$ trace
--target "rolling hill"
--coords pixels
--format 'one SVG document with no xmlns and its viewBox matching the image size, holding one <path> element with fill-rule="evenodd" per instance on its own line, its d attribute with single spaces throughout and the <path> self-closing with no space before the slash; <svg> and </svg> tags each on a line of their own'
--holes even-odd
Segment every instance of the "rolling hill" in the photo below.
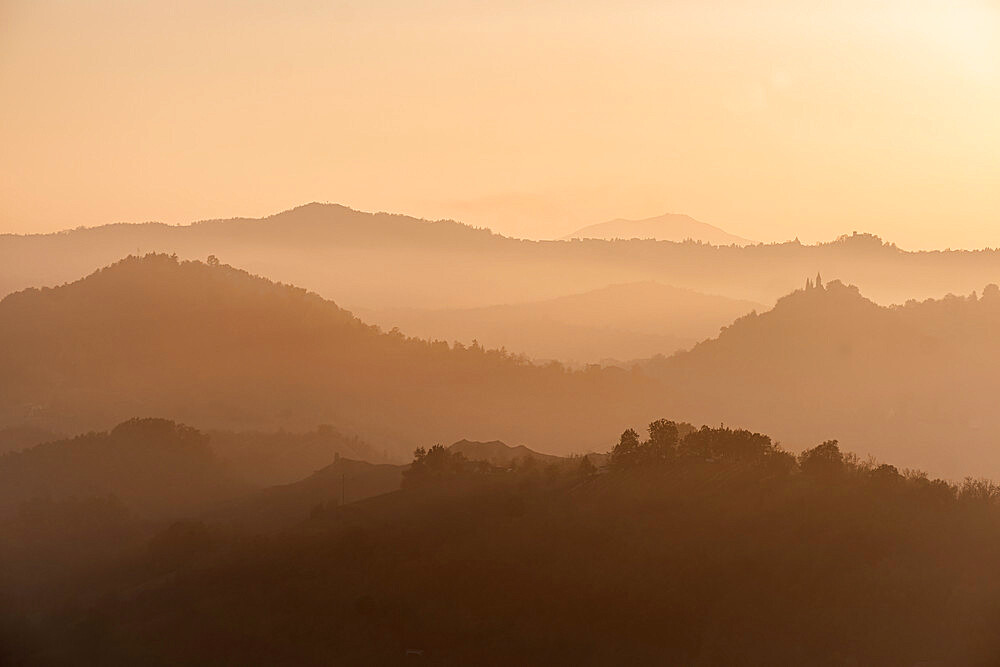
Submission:
<svg viewBox="0 0 1000 667">
<path fill-rule="evenodd" d="M 0 429 L 0 455 L 6 453 L 25 449 L 38 444 L 63 438 L 62 434 L 52 432 L 41 428 L 26 426 L 17 426 Z"/>
<path fill-rule="evenodd" d="M 393 454 L 407 456 L 416 447 L 463 438 L 503 439 L 562 453 L 607 448 L 623 415 L 641 419 L 656 411 L 655 383 L 618 368 L 570 372 L 558 365 L 538 366 L 481 346 L 453 346 L 378 331 L 322 297 L 221 265 L 181 261 L 163 254 L 129 258 L 74 283 L 53 289 L 25 290 L 0 300 L 0 427 L 30 426 L 65 432 L 103 429 L 136 415 L 164 415 L 203 430 L 307 430 L 328 422 Z"/>
<path fill-rule="evenodd" d="M 0 518 L 15 514 L 24 503 L 40 499 L 57 502 L 77 498 L 115 497 L 127 508 L 142 516 L 174 517 L 249 491 L 249 487 L 229 475 L 212 452 L 205 435 L 191 428 L 164 419 L 131 419 L 106 432 L 92 432 L 72 438 L 41 444 L 23 451 L 0 456 Z"/>
<path fill-rule="evenodd" d="M 327 508 L 357 502 L 370 497 L 389 493 L 399 490 L 405 465 L 375 464 L 338 457 L 332 463 L 293 483 L 268 487 L 247 497 L 236 500 L 202 515 L 206 520 L 233 525 L 242 530 L 262 532 L 286 529 L 307 520 L 313 512 Z"/>
<path fill-rule="evenodd" d="M 705 428 L 684 437 L 710 441 L 736 458 L 667 460 L 655 465 L 613 466 L 603 475 L 582 468 L 456 471 L 355 503 L 321 506 L 285 531 L 257 536 L 196 522 L 174 524 L 117 564 L 76 578 L 80 601 L 50 603 L 31 616 L 16 606 L 8 650 L 14 664 L 358 664 L 791 665 L 993 665 L 1000 652 L 995 620 L 1000 612 L 1000 584 L 994 574 L 1000 553 L 1000 487 L 967 483 L 960 487 L 857 462 L 829 445 L 818 458 L 795 459 L 772 449 L 768 437 L 754 433 L 751 439 L 773 451 L 757 463 L 741 459 L 745 433 Z M 776 467 L 766 462 L 775 457 L 787 463 Z"/>
<path fill-rule="evenodd" d="M 624 239 L 651 239 L 663 241 L 681 242 L 689 240 L 720 246 L 736 245 L 741 246 L 751 244 L 749 240 L 729 233 L 717 227 L 699 221 L 687 215 L 669 213 L 663 215 L 638 220 L 618 219 L 586 226 L 564 237 L 563 240 L 582 239 L 601 239 L 605 240 Z"/>
<path fill-rule="evenodd" d="M 1000 357 L 995 342 L 1000 326 L 1000 291 L 990 285 L 979 297 L 952 297 L 884 308 L 839 282 L 790 293 L 770 311 L 741 317 L 715 338 L 673 356 L 654 358 L 635 369 L 605 368 L 571 372 L 557 364 L 536 365 L 496 350 L 409 338 L 398 332 L 383 333 L 315 294 L 259 278 L 233 268 L 156 255 L 128 259 L 68 286 L 10 294 L 0 304 L 0 428 L 31 428 L 63 433 L 106 429 L 135 415 L 162 415 L 204 430 L 312 430 L 318 424 L 334 424 L 396 460 L 435 442 L 504 440 L 559 455 L 606 450 L 620 423 L 642 423 L 658 413 L 693 423 L 733 423 L 774 434 L 794 451 L 834 437 L 853 450 L 953 478 L 1000 473 L 1000 451 L 994 445 L 1000 422 L 991 400 L 1000 390 Z"/>
<path fill-rule="evenodd" d="M 257 531 L 271 531 L 291 528 L 307 520 L 316 513 L 335 511 L 338 507 L 400 490 L 407 466 L 352 460 L 338 455 L 331 463 L 292 483 L 271 486 L 212 510 L 203 516 L 206 520 L 237 526 L 242 530 Z M 506 468 L 529 459 L 541 464 L 564 463 L 570 459 L 540 453 L 523 446 L 510 446 L 500 441 L 476 442 L 463 439 L 450 445 L 447 450 L 464 455 L 469 461 L 483 461 L 497 467 Z M 246 434 L 231 434 L 235 439 L 243 439 Z"/>
<path fill-rule="evenodd" d="M 238 479 L 255 486 L 264 487 L 288 484 L 298 481 L 327 466 L 337 458 L 351 459 L 373 463 L 386 463 L 387 452 L 378 450 L 355 435 L 345 435 L 328 423 L 306 432 L 293 432 L 281 430 L 275 432 L 243 431 L 239 432 L 214 430 L 208 433 L 210 447 L 226 470 Z"/>
<path fill-rule="evenodd" d="M 732 423 L 772 433 L 795 450 L 827 438 L 839 438 L 850 449 L 955 478 L 971 475 L 1000 476 L 1000 448 L 996 447 L 1000 416 L 993 403 L 1000 390 L 1000 289 L 991 284 L 980 294 L 883 307 L 864 297 L 857 288 L 835 281 L 792 293 L 780 300 L 772 311 L 742 317 L 714 339 L 703 342 L 689 351 L 647 362 L 644 370 L 665 384 L 665 404 L 673 406 L 673 416 L 697 423 Z"/>
<path fill-rule="evenodd" d="M 39 235 L 0 235 L 0 295 L 31 287 L 54 286 L 78 279 L 129 254 L 164 253 L 205 261 L 212 254 L 224 262 L 277 281 L 298 285 L 338 302 L 366 308 L 465 308 L 545 300 L 600 289 L 613 284 L 650 281 L 769 305 L 801 285 L 802 278 L 820 271 L 855 285 L 880 304 L 901 303 L 910 298 L 940 297 L 950 292 L 966 294 L 1000 277 L 1000 253 L 995 250 L 969 251 L 908 252 L 867 234 L 850 235 L 829 243 L 805 245 L 795 241 L 739 247 L 647 240 L 529 241 L 505 237 L 451 221 L 430 222 L 400 215 L 366 213 L 331 204 L 310 204 L 260 219 L 213 220 L 178 227 L 155 223 L 118 224 Z"/>
</svg>

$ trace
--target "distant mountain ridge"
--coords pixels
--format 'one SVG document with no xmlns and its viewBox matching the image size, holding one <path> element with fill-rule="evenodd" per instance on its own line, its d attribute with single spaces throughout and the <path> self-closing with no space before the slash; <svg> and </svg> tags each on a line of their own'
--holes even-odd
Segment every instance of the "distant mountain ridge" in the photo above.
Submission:
<svg viewBox="0 0 1000 667">
<path fill-rule="evenodd" d="M 624 239 L 652 239 L 663 241 L 681 242 L 691 240 L 721 246 L 736 245 L 740 246 L 751 244 L 750 240 L 731 234 L 715 226 L 697 220 L 685 214 L 668 213 L 663 215 L 637 220 L 619 218 L 613 220 L 584 227 L 571 234 L 564 236 L 563 240 L 580 239 L 601 239 L 605 240 Z"/>
<path fill-rule="evenodd" d="M 0 235 L 0 295 L 30 287 L 53 286 L 72 281 L 132 254 L 162 253 L 204 261 L 212 254 L 221 261 L 284 283 L 298 285 L 335 300 L 369 309 L 406 307 L 425 309 L 464 308 L 544 300 L 603 288 L 609 285 L 650 281 L 768 305 L 800 286 L 803 276 L 822 272 L 859 286 L 868 296 L 883 304 L 971 291 L 1000 277 L 1000 254 L 997 250 L 921 252 L 907 252 L 868 234 L 849 235 L 831 243 L 804 245 L 796 241 L 739 246 L 645 240 L 532 241 L 510 238 L 452 221 L 431 222 L 401 215 L 365 213 L 334 204 L 312 204 L 264 218 L 217 220 L 176 227 L 157 223 L 120 224 L 41 235 Z"/>
</svg>

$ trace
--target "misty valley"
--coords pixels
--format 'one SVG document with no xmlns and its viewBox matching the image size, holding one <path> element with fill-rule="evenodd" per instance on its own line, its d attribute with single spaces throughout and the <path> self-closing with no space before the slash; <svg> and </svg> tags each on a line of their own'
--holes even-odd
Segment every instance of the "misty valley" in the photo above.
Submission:
<svg viewBox="0 0 1000 667">
<path fill-rule="evenodd" d="M 1000 667 L 1000 0 L 620 0 L 616 2 L 417 0 L 0 0 L 0 667 L 488 667 Z"/>
<path fill-rule="evenodd" d="M 0 663 L 31 665 L 399 664 L 992 665 L 1000 658 L 1000 484 L 1000 412 L 1000 287 L 1000 256 L 993 252 L 910 253 L 865 234 L 816 245 L 615 238 L 525 242 L 460 225 L 313 205 L 264 219 L 200 223 L 186 227 L 123 225 L 46 235 L 0 237 L 0 394 Z M 938 271 L 947 281 L 908 279 Z"/>
</svg>

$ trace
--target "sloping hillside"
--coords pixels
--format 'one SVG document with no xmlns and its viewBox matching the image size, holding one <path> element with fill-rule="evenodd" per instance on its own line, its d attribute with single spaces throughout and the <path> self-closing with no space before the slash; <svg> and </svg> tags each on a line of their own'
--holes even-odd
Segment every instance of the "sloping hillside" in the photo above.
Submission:
<svg viewBox="0 0 1000 667">
<path fill-rule="evenodd" d="M 571 373 L 556 365 L 534 366 L 497 351 L 410 339 L 401 334 L 384 334 L 315 294 L 259 278 L 233 268 L 153 255 L 125 260 L 67 286 L 12 294 L 0 303 L 0 426 L 34 425 L 68 433 L 107 427 L 138 414 L 165 415 L 201 429 L 272 430 L 281 427 L 303 431 L 328 422 L 398 454 L 409 454 L 417 446 L 467 437 L 486 440 L 500 438 L 563 452 L 604 448 L 614 437 L 615 423 L 626 414 L 641 420 L 656 410 L 652 383 L 618 368 Z"/>
<path fill-rule="evenodd" d="M 0 429 L 0 454 L 26 449 L 31 446 L 63 438 L 62 434 L 54 433 L 44 429 L 28 426 L 16 426 Z"/>
<path fill-rule="evenodd" d="M 298 481 L 327 466 L 336 458 L 341 457 L 374 463 L 386 462 L 387 452 L 378 450 L 355 435 L 346 435 L 327 423 L 307 432 L 292 432 L 284 430 L 273 432 L 247 431 L 212 431 L 208 434 L 210 447 L 229 472 L 245 482 L 262 487 L 287 484 Z"/>
<path fill-rule="evenodd" d="M 1000 390 L 1000 289 L 989 285 L 981 296 L 953 297 L 884 308 L 863 297 L 857 289 L 836 281 L 789 294 L 772 311 L 743 317 L 712 340 L 706 341 L 683 353 L 649 362 L 645 369 L 664 383 L 675 415 L 696 423 L 735 423 L 773 433 L 793 449 L 833 436 L 855 450 L 958 478 L 971 474 L 1000 475 L 1000 449 L 995 446 L 1000 420 L 994 401 Z"/>
<path fill-rule="evenodd" d="M 81 582 L 91 601 L 39 613 L 38 634 L 24 634 L 20 656 L 28 663 L 175 664 L 327 664 L 590 665 L 994 665 L 1000 652 L 995 620 L 1000 612 L 1000 584 L 994 574 L 1000 553 L 1000 487 L 985 482 L 954 486 L 919 475 L 903 475 L 893 466 L 860 464 L 827 442 L 797 460 L 777 449 L 765 435 L 705 427 L 679 440 L 675 424 L 670 437 L 650 444 L 663 455 L 658 462 L 614 465 L 604 475 L 580 466 L 552 470 L 538 466 L 508 472 L 479 467 L 440 470 L 422 483 L 352 504 L 323 506 L 285 531 L 267 536 L 236 535 L 201 524 L 172 527 L 120 567 Z"/>
<path fill-rule="evenodd" d="M 375 464 L 338 457 L 333 463 L 294 483 L 270 487 L 214 510 L 205 516 L 208 520 L 235 525 L 243 530 L 266 531 L 287 528 L 304 521 L 317 512 L 399 490 L 405 465 Z"/>
<path fill-rule="evenodd" d="M 73 438 L 38 445 L 22 452 L 12 453 L 0 457 L 0 518 L 16 512 L 23 503 L 42 499 L 48 501 L 115 496 L 130 510 L 146 516 L 174 517 L 249 490 L 227 474 L 208 446 L 208 438 L 194 429 L 163 419 L 133 419 L 118 425 L 109 432 L 90 433 Z"/>
</svg>

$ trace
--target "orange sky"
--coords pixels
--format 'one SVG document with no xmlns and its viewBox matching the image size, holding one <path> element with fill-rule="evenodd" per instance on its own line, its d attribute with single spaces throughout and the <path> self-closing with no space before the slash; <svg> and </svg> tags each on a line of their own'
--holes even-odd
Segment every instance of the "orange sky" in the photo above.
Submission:
<svg viewBox="0 0 1000 667">
<path fill-rule="evenodd" d="M 516 0 L 475 3 L 464 1 L 176 0 L 0 0 L 0 231 L 42 231 L 117 221 L 185 222 L 218 216 L 263 215 L 314 200 L 434 217 L 453 217 L 511 234 L 545 239 L 604 219 L 684 212 L 748 238 L 815 241 L 855 230 L 872 231 L 909 248 L 1000 246 L 1000 6 L 995 0 L 825 2 Z"/>
</svg>

